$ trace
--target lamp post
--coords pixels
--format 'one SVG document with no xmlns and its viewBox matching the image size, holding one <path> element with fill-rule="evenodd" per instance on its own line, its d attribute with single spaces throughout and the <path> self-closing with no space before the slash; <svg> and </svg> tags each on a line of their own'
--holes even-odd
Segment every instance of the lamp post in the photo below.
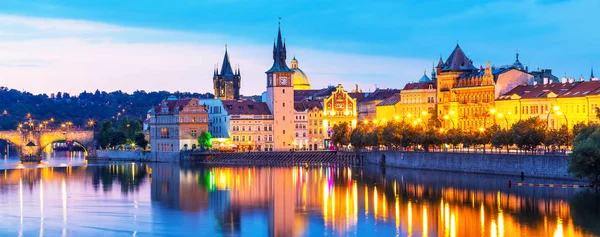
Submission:
<svg viewBox="0 0 600 237">
<path fill-rule="evenodd" d="M 569 127 L 568 123 L 569 124 L 568 120 L 566 116 L 566 114 L 565 114 L 561 111 L 556 111 L 556 114 L 559 115 L 563 115 L 565 119 L 566 125 L 565 123 L 567 130 L 567 149 L 569 145 Z"/>
<path fill-rule="evenodd" d="M 501 113 L 500 113 L 496 116 L 501 118 L 503 117 L 505 119 L 506 123 L 506 128 L 508 131 L 509 127 L 509 123 L 507 118 Z M 495 119 L 494 121 L 496 121 Z"/>
<path fill-rule="evenodd" d="M 547 119 L 547 125 L 546 130 L 549 130 L 550 125 L 549 122 L 549 117 L 552 111 L 556 111 L 554 112 L 556 113 L 560 112 L 560 108 L 559 107 L 555 105 L 556 106 L 553 106 L 551 111 L 548 112 Z"/>
<path fill-rule="evenodd" d="M 444 120 L 449 120 L 449 116 L 447 115 L 445 115 L 443 116 Z M 450 119 L 451 124 L 452 124 L 451 128 L 454 128 L 454 126 L 455 128 L 454 123 L 452 119 Z"/>
</svg>

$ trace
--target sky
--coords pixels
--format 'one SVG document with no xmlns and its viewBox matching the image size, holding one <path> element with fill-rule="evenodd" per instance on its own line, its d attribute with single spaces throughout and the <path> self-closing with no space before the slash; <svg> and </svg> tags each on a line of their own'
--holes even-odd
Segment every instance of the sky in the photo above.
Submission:
<svg viewBox="0 0 600 237">
<path fill-rule="evenodd" d="M 418 80 L 426 69 L 429 76 L 433 64 L 441 55 L 445 60 L 458 43 L 476 65 L 485 65 L 487 61 L 496 66 L 513 64 L 516 52 L 520 53 L 520 61 L 531 69 L 550 68 L 557 77 L 589 77 L 591 69 L 595 64 L 600 75 L 600 33 L 598 29 L 600 0 L 500 0 L 473 1 L 451 0 L 427 1 L 416 0 L 394 1 L 296 1 L 172 0 L 168 1 L 128 0 L 79 1 L 75 0 L 1 0 L 0 5 L 0 86 L 39 93 L 94 91 L 98 89 L 106 91 L 165 90 L 169 91 L 212 92 L 212 77 L 215 64 L 221 64 L 226 44 L 232 64 L 239 65 L 242 75 L 242 95 L 259 94 L 265 90 L 266 82 L 265 72 L 272 65 L 272 45 L 277 32 L 278 17 L 281 17 L 281 30 L 287 44 L 288 62 L 295 55 L 314 89 L 339 84 L 352 89 L 356 83 L 365 92 L 376 88 L 402 88 L 406 83 Z"/>
</svg>

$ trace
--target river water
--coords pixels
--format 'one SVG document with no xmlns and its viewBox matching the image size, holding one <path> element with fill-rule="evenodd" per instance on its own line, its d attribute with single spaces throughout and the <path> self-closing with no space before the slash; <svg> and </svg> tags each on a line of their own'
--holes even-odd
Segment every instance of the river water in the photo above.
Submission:
<svg viewBox="0 0 600 237">
<path fill-rule="evenodd" d="M 257 167 L 240 166 L 230 167 L 172 164 L 150 164 L 126 162 L 93 164 L 85 161 L 79 153 L 58 155 L 46 159 L 40 164 L 19 164 L 16 158 L 5 158 L 0 164 L 0 236 L 382 236 L 600 236 L 600 195 L 585 189 L 507 187 L 508 178 L 518 183 L 520 177 L 511 177 L 371 167 L 356 168 L 338 167 Z M 564 181 L 525 178 L 525 182 L 548 183 L 569 183 Z"/>
</svg>

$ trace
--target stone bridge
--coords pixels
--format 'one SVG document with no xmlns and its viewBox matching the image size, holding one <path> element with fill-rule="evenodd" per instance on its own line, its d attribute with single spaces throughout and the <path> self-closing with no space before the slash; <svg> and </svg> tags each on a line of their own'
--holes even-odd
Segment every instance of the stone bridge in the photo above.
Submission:
<svg viewBox="0 0 600 237">
<path fill-rule="evenodd" d="M 46 147 L 51 144 L 58 141 L 70 141 L 78 143 L 86 150 L 87 156 L 95 155 L 95 150 L 96 144 L 93 131 L 69 131 L 56 130 L 52 131 L 0 131 L 0 139 L 8 141 L 14 144 L 18 150 L 22 161 L 37 161 L 41 160 L 41 155 Z"/>
</svg>

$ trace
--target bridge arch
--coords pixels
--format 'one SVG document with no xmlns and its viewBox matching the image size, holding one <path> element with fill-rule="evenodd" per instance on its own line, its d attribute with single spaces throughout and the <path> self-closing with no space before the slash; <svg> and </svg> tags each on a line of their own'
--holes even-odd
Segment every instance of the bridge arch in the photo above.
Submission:
<svg viewBox="0 0 600 237">
<path fill-rule="evenodd" d="M 49 145 L 58 141 L 71 141 L 75 142 L 79 144 L 84 148 L 88 155 L 95 153 L 96 144 L 93 131 L 54 131 L 43 133 L 40 137 L 38 155 L 41 155 L 44 149 Z"/>
<path fill-rule="evenodd" d="M 24 138 L 23 138 L 21 133 L 17 131 L 0 131 L 0 139 L 7 141 L 11 143 L 16 147 L 19 154 L 22 152 L 22 148 L 25 144 L 24 143 Z"/>
</svg>

